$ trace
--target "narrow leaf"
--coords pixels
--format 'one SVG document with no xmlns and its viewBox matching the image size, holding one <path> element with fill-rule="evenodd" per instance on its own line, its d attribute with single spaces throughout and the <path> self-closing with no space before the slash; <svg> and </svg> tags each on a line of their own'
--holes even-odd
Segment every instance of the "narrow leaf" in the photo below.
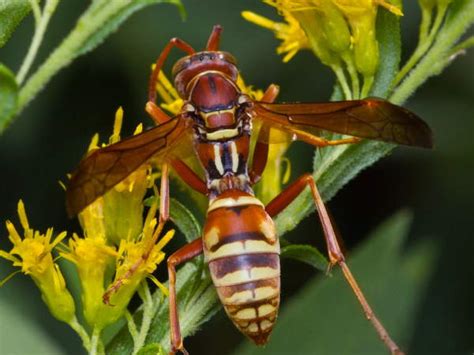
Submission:
<svg viewBox="0 0 474 355">
<path fill-rule="evenodd" d="M 177 5 L 182 12 L 183 10 L 183 6 L 179 0 L 136 0 L 129 2 L 126 6 L 116 7 L 116 11 L 111 11 L 105 21 L 98 26 L 94 24 L 97 30 L 93 32 L 85 39 L 77 53 L 77 55 L 82 55 L 92 50 L 100 44 L 124 22 L 129 17 L 134 13 L 146 6 L 161 3 L 171 3 Z M 91 22 L 95 22 L 95 14 L 101 12 L 92 8 L 83 15 L 82 19 Z"/>
<path fill-rule="evenodd" d="M 19 24 L 29 12 L 31 8 L 28 0 L 4 0 L 0 2 L 0 48 L 4 46 L 10 38 L 13 33 Z"/>
<path fill-rule="evenodd" d="M 398 73 L 401 56 L 401 45 L 400 22 L 399 17 L 383 8 L 379 8 L 377 15 L 376 30 L 377 39 L 379 44 L 379 66 L 370 95 L 378 97 L 386 97 L 389 95 L 391 88 L 391 84 Z"/>
<path fill-rule="evenodd" d="M 10 119 L 15 113 L 17 107 L 18 97 L 18 86 L 16 82 L 14 74 L 5 66 L 2 64 L 0 64 L 0 132 L 2 132 L 6 127 Z"/>
<path fill-rule="evenodd" d="M 313 280 L 283 308 L 275 329 L 266 348 L 260 349 L 246 341 L 233 355 L 270 354 L 274 355 L 293 354 L 384 354 L 388 352 L 370 323 L 365 317 L 357 300 L 339 269 L 335 267 L 331 277 L 320 275 Z M 431 244 L 424 243 L 413 248 L 407 253 L 402 253 L 402 246 L 407 236 L 411 218 L 410 213 L 400 212 L 381 225 L 353 255 L 348 258 L 348 264 L 374 310 L 393 338 L 406 350 L 413 332 L 415 311 L 424 294 L 437 253 Z"/>
<path fill-rule="evenodd" d="M 304 245 L 292 244 L 281 248 L 281 256 L 284 257 L 294 259 L 305 263 L 317 269 L 323 271 L 327 271 L 328 263 L 326 259 L 316 248 L 309 245 Z"/>
</svg>

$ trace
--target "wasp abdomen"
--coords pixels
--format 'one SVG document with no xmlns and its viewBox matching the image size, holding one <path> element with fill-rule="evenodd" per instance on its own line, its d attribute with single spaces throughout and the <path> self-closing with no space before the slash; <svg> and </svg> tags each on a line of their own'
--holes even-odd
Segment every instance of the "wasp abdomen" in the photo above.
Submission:
<svg viewBox="0 0 474 355">
<path fill-rule="evenodd" d="M 227 313 L 237 327 L 241 331 L 259 345 L 265 344 L 272 329 L 277 316 L 280 296 L 280 277 L 279 244 L 273 222 L 265 211 L 261 202 L 254 197 L 241 191 L 231 191 L 221 195 L 210 205 L 207 221 L 204 230 L 204 253 L 209 265 L 211 275 L 221 301 Z"/>
</svg>

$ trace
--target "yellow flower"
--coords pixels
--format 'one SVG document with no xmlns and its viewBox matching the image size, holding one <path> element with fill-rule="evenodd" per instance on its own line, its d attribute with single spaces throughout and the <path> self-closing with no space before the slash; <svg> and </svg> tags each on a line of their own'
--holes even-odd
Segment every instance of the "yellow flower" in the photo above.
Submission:
<svg viewBox="0 0 474 355">
<path fill-rule="evenodd" d="M 117 254 L 116 271 L 115 278 L 111 285 L 120 284 L 120 288 L 111 296 L 111 304 L 120 306 L 121 304 L 126 305 L 141 281 L 146 277 L 150 278 L 161 290 L 166 296 L 169 292 L 159 281 L 154 278 L 152 274 L 156 269 L 157 265 L 164 260 L 165 254 L 162 250 L 165 245 L 169 242 L 174 235 L 174 230 L 169 231 L 156 243 L 161 231 L 158 225 L 156 216 L 157 206 L 157 202 L 154 203 L 148 212 L 145 222 L 143 232 L 138 240 L 132 241 L 122 240 Z M 146 258 L 142 257 L 146 254 Z"/>
<path fill-rule="evenodd" d="M 402 15 L 401 9 L 385 0 L 262 0 L 266 3 L 276 8 L 280 14 L 285 18 L 286 24 L 277 23 L 258 15 L 248 12 L 243 12 L 244 18 L 261 26 L 275 31 L 280 38 L 284 41 L 282 46 L 291 41 L 293 48 L 311 48 L 322 63 L 330 67 L 336 75 L 344 94 L 347 99 L 356 98 L 368 94 L 378 66 L 379 54 L 375 24 L 378 5 L 382 6 L 396 15 Z M 279 36 L 277 25 L 281 28 L 299 28 L 298 37 L 305 37 L 304 45 L 298 44 L 294 36 Z M 344 64 L 352 82 L 352 93 L 349 87 L 344 70 Z M 364 77 L 364 85 L 360 93 L 358 72 Z M 297 49 L 289 57 L 285 57 L 284 62 L 293 56 Z"/>
<path fill-rule="evenodd" d="M 117 254 L 115 248 L 107 245 L 105 239 L 97 238 L 80 238 L 75 234 L 69 241 L 68 248 L 64 247 L 60 254 L 64 258 L 74 263 L 78 273 L 81 285 L 81 297 L 84 316 L 88 324 L 92 327 L 96 327 L 101 330 L 105 325 L 109 324 L 109 319 L 118 311 L 110 307 L 105 306 L 102 301 L 102 296 L 105 291 L 104 285 L 106 274 L 110 273 L 114 262 L 114 258 Z M 118 317 L 122 314 L 119 312 Z"/>
<path fill-rule="evenodd" d="M 18 213 L 20 221 L 24 231 L 23 237 L 18 233 L 12 222 L 6 220 L 6 227 L 9 233 L 9 238 L 14 246 L 10 252 L 0 250 L 0 256 L 12 262 L 14 266 L 21 267 L 21 271 L 25 274 L 30 276 L 41 291 L 43 301 L 45 302 L 53 316 L 62 321 L 69 323 L 75 318 L 75 306 L 71 295 L 67 289 L 64 278 L 58 266 L 54 261 L 52 253 L 53 249 L 65 238 L 66 232 L 60 233 L 57 237 L 53 239 L 53 229 L 49 228 L 44 235 L 30 228 L 23 202 L 20 200 L 18 204 Z"/>
<path fill-rule="evenodd" d="M 297 53 L 299 51 L 303 49 L 309 49 L 311 48 L 307 37 L 297 20 L 293 17 L 289 11 L 281 10 L 281 13 L 286 22 L 276 22 L 262 16 L 249 11 L 243 11 L 242 15 L 246 20 L 255 24 L 273 31 L 278 39 L 283 42 L 277 47 L 277 54 L 285 54 L 283 58 L 283 62 L 287 62 L 293 58 Z"/>
<path fill-rule="evenodd" d="M 183 105 L 183 99 L 179 95 L 174 87 L 164 73 L 160 70 L 156 87 L 157 92 L 163 101 L 160 105 L 161 107 L 171 113 L 173 116 L 179 114 Z M 154 70 L 154 64 L 151 69 Z"/>
<path fill-rule="evenodd" d="M 121 239 L 136 239 L 141 231 L 143 223 L 143 206 L 142 202 L 147 190 L 153 183 L 153 178 L 150 165 L 144 164 L 124 180 L 115 186 L 108 192 L 83 210 L 79 215 L 79 219 L 84 232 L 85 236 L 89 238 L 104 238 L 119 246 Z M 120 107 L 116 112 L 113 133 L 109 139 L 109 144 L 115 143 L 119 141 L 123 118 L 123 111 Z M 89 152 L 99 148 L 98 143 L 98 136 L 95 134 L 89 146 Z M 142 132 L 142 124 L 135 129 L 135 134 Z"/>
<path fill-rule="evenodd" d="M 378 44 L 376 38 L 376 18 L 378 6 L 382 6 L 396 15 L 401 17 L 402 13 L 399 8 L 383 0 L 332 0 L 347 18 L 351 28 L 353 48 L 357 70 L 365 76 L 373 76 L 378 66 Z"/>
</svg>

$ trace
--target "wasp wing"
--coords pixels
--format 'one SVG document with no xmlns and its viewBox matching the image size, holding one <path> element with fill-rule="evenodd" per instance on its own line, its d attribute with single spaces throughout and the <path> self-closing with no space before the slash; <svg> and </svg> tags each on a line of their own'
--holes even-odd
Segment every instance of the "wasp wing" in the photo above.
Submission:
<svg viewBox="0 0 474 355">
<path fill-rule="evenodd" d="M 404 145 L 432 148 L 433 144 L 431 131 L 427 124 L 412 112 L 404 108 L 378 98 L 369 99 L 322 103 L 286 103 L 278 104 L 259 102 L 253 103 L 256 117 L 266 123 L 278 129 L 293 133 L 298 137 L 298 130 L 317 135 L 319 129 L 362 138 L 366 138 Z"/>
<path fill-rule="evenodd" d="M 69 216 L 73 216 L 77 214 L 99 197 L 103 195 L 114 186 L 123 180 L 143 164 L 153 158 L 153 162 L 158 162 L 170 156 L 172 151 L 182 139 L 187 136 L 184 120 L 177 116 L 169 121 L 141 133 L 100 149 L 95 150 L 82 160 L 77 168 L 72 174 L 66 192 L 66 205 Z"/>
</svg>

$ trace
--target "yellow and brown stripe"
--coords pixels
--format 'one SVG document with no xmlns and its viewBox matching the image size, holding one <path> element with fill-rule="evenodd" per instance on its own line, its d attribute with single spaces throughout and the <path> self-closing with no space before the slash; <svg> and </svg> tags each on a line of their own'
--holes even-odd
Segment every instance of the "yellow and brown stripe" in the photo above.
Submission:
<svg viewBox="0 0 474 355">
<path fill-rule="evenodd" d="M 280 281 L 279 244 L 273 222 L 265 211 L 261 202 L 249 194 L 236 190 L 225 192 L 212 202 L 209 208 L 207 220 L 204 230 L 204 254 L 209 266 L 211 275 L 219 296 L 227 313 L 238 329 L 250 338 L 258 345 L 266 344 L 277 316 L 280 296 Z"/>
</svg>

